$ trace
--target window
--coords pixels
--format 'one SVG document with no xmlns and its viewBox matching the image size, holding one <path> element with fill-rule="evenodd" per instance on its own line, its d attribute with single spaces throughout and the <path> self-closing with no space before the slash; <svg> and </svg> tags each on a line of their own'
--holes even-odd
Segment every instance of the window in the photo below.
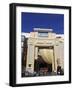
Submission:
<svg viewBox="0 0 73 90">
<path fill-rule="evenodd" d="M 25 36 L 21 36 L 21 41 L 24 42 L 25 38 Z"/>
<path fill-rule="evenodd" d="M 27 65 L 30 67 L 31 67 L 31 64 Z"/>
<path fill-rule="evenodd" d="M 41 37 L 48 37 L 48 32 L 38 32 L 38 36 Z"/>
</svg>

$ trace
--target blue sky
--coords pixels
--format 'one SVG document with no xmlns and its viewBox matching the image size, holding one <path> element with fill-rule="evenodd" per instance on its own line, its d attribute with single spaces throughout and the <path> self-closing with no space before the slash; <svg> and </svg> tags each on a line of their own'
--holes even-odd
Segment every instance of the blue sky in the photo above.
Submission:
<svg viewBox="0 0 73 90">
<path fill-rule="evenodd" d="M 22 14 L 21 19 L 21 26 L 22 24 L 21 28 L 22 32 L 29 32 L 33 31 L 33 28 L 51 28 L 54 30 L 52 31 L 58 34 L 64 34 L 64 15 L 62 14 L 50 14 L 46 13 L 48 14 L 40 13 L 28 13 L 24 12 L 26 13 L 22 12 L 21 16 Z"/>
</svg>

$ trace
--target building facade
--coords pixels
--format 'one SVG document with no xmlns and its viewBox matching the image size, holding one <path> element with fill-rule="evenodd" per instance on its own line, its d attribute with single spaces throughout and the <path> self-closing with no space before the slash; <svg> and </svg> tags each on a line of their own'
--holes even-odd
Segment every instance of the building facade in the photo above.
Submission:
<svg viewBox="0 0 73 90">
<path fill-rule="evenodd" d="M 34 32 L 30 32 L 30 34 L 28 38 L 27 45 L 28 46 L 27 53 L 26 67 L 26 71 L 31 72 L 29 73 L 34 73 L 34 71 L 38 70 L 34 68 L 37 68 L 35 63 L 37 61 L 41 61 L 40 64 L 41 62 L 40 66 L 41 65 L 39 68 L 39 71 L 42 67 L 44 71 L 44 68 L 47 68 L 45 64 L 44 63 L 44 67 L 42 63 L 41 63 L 42 61 L 48 64 L 46 65 L 49 66 L 48 68 L 50 67 L 51 69 L 47 69 L 50 71 L 51 70 L 51 72 L 57 72 L 57 67 L 60 66 L 61 66 L 62 69 L 64 69 L 64 39 L 63 35 L 54 33 L 52 29 L 37 28 L 34 28 Z M 39 59 L 39 55 L 40 57 L 43 59 Z"/>
</svg>

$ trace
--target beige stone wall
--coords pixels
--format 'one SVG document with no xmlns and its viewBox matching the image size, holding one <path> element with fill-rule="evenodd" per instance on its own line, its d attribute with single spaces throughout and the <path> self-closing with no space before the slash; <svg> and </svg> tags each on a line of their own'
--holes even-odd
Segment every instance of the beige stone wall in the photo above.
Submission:
<svg viewBox="0 0 73 90">
<path fill-rule="evenodd" d="M 57 66 L 61 66 L 64 70 L 64 44 L 62 43 L 63 44 L 59 44 L 55 45 L 55 49 L 54 47 L 55 53 L 54 52 L 55 55 L 55 65 Z M 57 67 L 56 68 L 57 70 Z"/>
<path fill-rule="evenodd" d="M 27 58 L 26 67 L 26 71 L 32 72 L 33 74 L 34 70 L 34 60 L 37 59 L 38 53 L 38 46 L 53 46 L 54 48 L 53 52 L 54 54 L 54 59 L 52 59 L 51 63 L 52 61 L 52 67 L 53 71 L 57 71 L 57 66 L 60 65 L 63 69 L 64 67 L 64 39 L 62 38 L 57 39 L 59 38 L 56 39 L 56 34 L 54 33 L 48 33 L 48 37 L 46 38 L 42 38 L 38 37 L 38 32 L 32 32 L 31 31 L 30 36 L 28 39 L 28 45 Z M 46 50 L 44 55 L 47 55 L 48 51 L 46 53 Z M 30 65 L 31 63 L 31 67 Z"/>
<path fill-rule="evenodd" d="M 56 38 L 56 34 L 54 33 L 50 33 L 52 32 L 48 33 L 48 38 L 51 39 L 55 39 Z"/>
<path fill-rule="evenodd" d="M 27 58 L 26 67 L 26 71 L 33 73 L 34 71 L 34 46 L 32 45 L 28 45 Z"/>
</svg>

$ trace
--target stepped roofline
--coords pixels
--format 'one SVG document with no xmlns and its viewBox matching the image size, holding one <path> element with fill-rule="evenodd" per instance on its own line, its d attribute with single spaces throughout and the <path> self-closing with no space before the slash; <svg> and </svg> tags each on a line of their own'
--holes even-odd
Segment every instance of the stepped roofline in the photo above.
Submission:
<svg viewBox="0 0 73 90">
<path fill-rule="evenodd" d="M 34 28 L 34 31 L 41 32 L 52 32 L 54 30 L 52 29 L 41 28 Z"/>
</svg>

